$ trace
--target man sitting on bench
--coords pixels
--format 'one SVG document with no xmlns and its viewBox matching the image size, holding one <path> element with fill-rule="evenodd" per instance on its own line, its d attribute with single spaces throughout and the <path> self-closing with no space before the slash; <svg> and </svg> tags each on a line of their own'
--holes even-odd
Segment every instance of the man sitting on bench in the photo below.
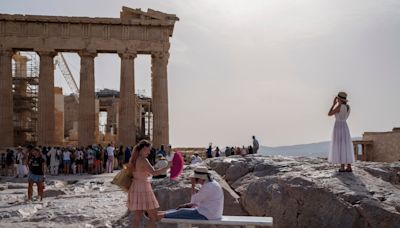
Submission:
<svg viewBox="0 0 400 228">
<path fill-rule="evenodd" d="M 224 201 L 224 196 L 223 191 L 220 185 L 215 181 L 211 177 L 211 175 L 207 168 L 199 166 L 195 168 L 194 173 L 190 176 L 192 185 L 192 193 L 191 202 L 186 204 L 181 205 L 175 210 L 166 211 L 159 214 L 159 219 L 166 218 L 186 219 L 203 220 L 216 220 L 222 218 Z M 195 188 L 196 184 L 201 184 L 202 186 L 198 192 Z"/>
</svg>

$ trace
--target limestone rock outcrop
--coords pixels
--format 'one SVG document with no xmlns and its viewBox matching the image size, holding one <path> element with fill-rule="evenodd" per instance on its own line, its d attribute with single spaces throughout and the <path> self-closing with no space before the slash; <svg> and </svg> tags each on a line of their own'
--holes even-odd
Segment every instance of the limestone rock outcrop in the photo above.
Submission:
<svg viewBox="0 0 400 228">
<path fill-rule="evenodd" d="M 327 163 L 326 159 L 296 157 L 268 157 L 255 155 L 246 157 L 230 157 L 223 160 L 214 159 L 208 161 L 208 165 L 220 175 L 225 178 L 235 192 L 240 195 L 240 202 L 244 209 L 249 215 L 260 216 L 272 216 L 274 220 L 274 227 L 384 227 L 400 227 L 400 163 L 386 163 L 356 162 L 353 166 L 353 173 L 338 173 L 335 167 Z"/>
</svg>

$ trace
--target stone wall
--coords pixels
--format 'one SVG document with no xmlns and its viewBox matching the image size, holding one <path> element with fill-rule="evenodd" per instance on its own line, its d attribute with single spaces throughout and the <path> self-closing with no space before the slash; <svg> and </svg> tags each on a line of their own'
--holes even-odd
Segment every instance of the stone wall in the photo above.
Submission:
<svg viewBox="0 0 400 228">
<path fill-rule="evenodd" d="M 373 140 L 373 145 L 367 147 L 367 152 L 368 160 L 374 161 L 387 162 L 400 161 L 400 128 L 395 128 L 390 132 L 365 132 L 363 136 L 363 140 Z"/>
</svg>

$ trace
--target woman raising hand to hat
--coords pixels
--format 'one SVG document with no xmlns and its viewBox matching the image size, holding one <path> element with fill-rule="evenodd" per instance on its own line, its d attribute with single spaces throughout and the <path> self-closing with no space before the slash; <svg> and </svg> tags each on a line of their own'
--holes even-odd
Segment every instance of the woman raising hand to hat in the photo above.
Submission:
<svg viewBox="0 0 400 228">
<path fill-rule="evenodd" d="M 346 121 L 349 116 L 350 112 L 350 106 L 348 105 L 347 94 L 344 92 L 340 92 L 335 98 L 333 104 L 330 109 L 328 115 L 331 116 L 335 115 L 335 121 L 330 151 L 328 157 L 328 162 L 335 164 L 341 164 L 341 169 L 340 167 L 339 172 L 352 172 L 351 163 L 353 163 L 355 159 L 354 156 L 354 150 L 350 133 L 348 126 Z M 345 164 L 347 164 L 347 168 L 345 170 Z"/>
</svg>

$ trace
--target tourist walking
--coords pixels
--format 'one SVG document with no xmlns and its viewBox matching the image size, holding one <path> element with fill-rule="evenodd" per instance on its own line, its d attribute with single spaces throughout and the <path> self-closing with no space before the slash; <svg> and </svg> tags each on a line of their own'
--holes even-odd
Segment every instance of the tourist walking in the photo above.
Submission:
<svg viewBox="0 0 400 228">
<path fill-rule="evenodd" d="M 151 145 L 148 141 L 142 140 L 134 147 L 132 156 L 129 162 L 129 167 L 132 171 L 133 175 L 133 181 L 128 193 L 128 198 L 127 205 L 128 209 L 134 212 L 133 227 L 139 228 L 144 211 L 147 212 L 150 219 L 147 223 L 147 228 L 155 228 L 155 222 L 157 219 L 157 208 L 159 208 L 159 204 L 154 194 L 151 184 L 151 176 L 157 176 L 167 171 L 170 166 L 169 162 L 167 167 L 157 170 L 153 168 L 147 158 L 150 153 Z"/>
<path fill-rule="evenodd" d="M 44 177 L 45 171 L 45 161 L 39 149 L 35 148 L 33 150 L 33 155 L 29 161 L 29 165 L 28 186 L 28 200 L 32 200 L 33 184 L 36 182 L 38 195 L 41 201 L 43 198 L 44 183 L 45 175 Z"/>
<path fill-rule="evenodd" d="M 107 167 L 106 171 L 109 173 L 112 173 L 113 172 L 114 162 L 114 151 L 115 151 L 114 147 L 110 144 L 109 143 L 106 149 L 107 153 L 107 163 L 106 167 Z"/>
<path fill-rule="evenodd" d="M 253 148 L 252 152 L 255 154 L 257 154 L 259 147 L 259 143 L 255 136 L 252 136 L 253 142 L 253 146 L 252 150 Z"/>
<path fill-rule="evenodd" d="M 354 156 L 354 151 L 351 137 L 349 129 L 346 120 L 348 119 L 350 112 L 350 106 L 348 105 L 347 94 L 344 92 L 339 92 L 339 94 L 335 97 L 332 105 L 329 111 L 328 116 L 335 116 L 335 121 L 333 131 L 331 146 L 329 153 L 328 160 L 330 163 L 337 164 L 342 164 L 338 172 L 352 172 L 351 163 L 353 163 L 355 159 Z M 345 170 L 345 164 L 347 164 L 347 168 Z"/>
</svg>

